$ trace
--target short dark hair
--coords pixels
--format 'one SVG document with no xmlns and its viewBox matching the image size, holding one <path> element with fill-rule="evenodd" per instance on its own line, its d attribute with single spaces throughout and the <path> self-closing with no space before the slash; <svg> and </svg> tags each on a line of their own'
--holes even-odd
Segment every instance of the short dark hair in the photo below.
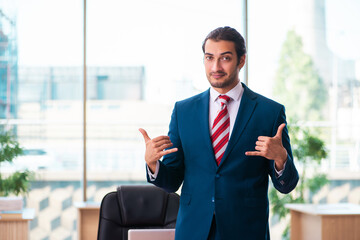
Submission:
<svg viewBox="0 0 360 240">
<path fill-rule="evenodd" d="M 238 61 L 238 65 L 240 61 L 240 57 L 246 54 L 246 50 L 245 41 L 241 34 L 235 29 L 228 26 L 224 26 L 226 27 L 220 27 L 215 29 L 209 33 L 203 42 L 202 49 L 205 54 L 205 47 L 206 41 L 210 39 L 215 41 L 219 41 L 222 40 L 234 42 L 235 46 L 235 50 L 237 55 Z"/>
</svg>

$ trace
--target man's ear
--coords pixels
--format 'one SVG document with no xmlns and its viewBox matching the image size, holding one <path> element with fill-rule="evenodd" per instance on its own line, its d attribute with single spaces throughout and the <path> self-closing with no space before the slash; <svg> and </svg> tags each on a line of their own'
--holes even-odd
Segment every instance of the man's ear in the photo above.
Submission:
<svg viewBox="0 0 360 240">
<path fill-rule="evenodd" d="M 245 64 L 246 60 L 246 54 L 245 54 L 241 56 L 240 59 L 238 67 L 238 68 L 240 71 Z"/>
</svg>

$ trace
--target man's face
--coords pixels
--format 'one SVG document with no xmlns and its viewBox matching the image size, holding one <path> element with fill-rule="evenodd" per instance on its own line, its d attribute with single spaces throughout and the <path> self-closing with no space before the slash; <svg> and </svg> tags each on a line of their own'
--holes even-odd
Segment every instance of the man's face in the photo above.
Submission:
<svg viewBox="0 0 360 240">
<path fill-rule="evenodd" d="M 240 70 L 243 66 L 245 62 L 245 55 L 241 56 L 239 64 L 238 63 L 234 42 L 221 40 L 220 41 L 216 41 L 208 39 L 205 44 L 204 62 L 205 68 L 206 73 L 208 80 L 213 88 L 219 92 L 223 94 L 227 92 L 237 85 L 239 81 L 238 75 Z"/>
</svg>

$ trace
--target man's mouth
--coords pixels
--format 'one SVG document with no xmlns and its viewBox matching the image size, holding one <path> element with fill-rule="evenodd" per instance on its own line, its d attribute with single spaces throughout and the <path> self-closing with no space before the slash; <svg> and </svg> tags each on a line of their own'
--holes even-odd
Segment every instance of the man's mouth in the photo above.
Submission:
<svg viewBox="0 0 360 240">
<path fill-rule="evenodd" d="M 216 79 L 222 78 L 222 77 L 226 75 L 225 73 L 221 72 L 220 73 L 218 72 L 216 73 L 211 73 L 211 77 L 212 77 Z"/>
</svg>

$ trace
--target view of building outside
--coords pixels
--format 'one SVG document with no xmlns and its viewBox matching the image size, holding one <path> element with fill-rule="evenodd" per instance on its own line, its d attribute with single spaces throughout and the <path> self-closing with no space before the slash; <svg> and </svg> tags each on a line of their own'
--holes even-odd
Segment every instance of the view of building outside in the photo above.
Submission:
<svg viewBox="0 0 360 240">
<path fill-rule="evenodd" d="M 145 183 L 144 143 L 138 128 L 145 128 L 151 137 L 166 134 L 172 110 L 175 102 L 205 90 L 209 87 L 204 71 L 201 46 L 204 38 L 215 27 L 229 25 L 244 33 L 244 23 L 243 2 L 234 0 L 219 1 L 149 1 L 87 0 L 87 166 L 87 200 L 99 202 L 106 193 L 115 190 L 118 184 Z M 25 150 L 25 155 L 16 159 L 15 168 L 27 168 L 36 171 L 36 178 L 26 199 L 26 206 L 36 209 L 36 218 L 31 223 L 30 239 L 76 239 L 76 210 L 73 204 L 82 200 L 83 146 L 83 0 L 28 0 L 6 1 L 2 0 L 0 7 L 0 127 L 14 131 Z M 356 27 L 360 5 L 356 0 L 346 0 L 340 4 L 334 0 L 272 0 L 255 0 L 248 3 L 248 84 L 250 88 L 285 105 L 289 124 L 298 124 L 318 130 L 330 153 L 321 169 L 330 173 L 331 184 L 322 193 L 321 202 L 347 202 L 360 203 L 359 171 L 360 167 L 360 47 L 356 44 L 360 39 L 360 31 Z M 278 240 L 282 226 L 272 221 L 271 236 Z M 14 166 L 2 166 L 1 171 L 13 171 Z"/>
<path fill-rule="evenodd" d="M 146 129 L 150 137 L 154 137 L 167 134 L 170 118 L 175 102 L 198 93 L 208 88 L 203 62 L 202 42 L 208 32 L 219 26 L 231 25 L 242 31 L 244 22 L 242 1 L 230 0 L 224 1 L 224 5 L 218 5 L 216 1 L 145 1 L 145 0 L 122 2 L 114 0 L 88 1 L 88 66 L 105 66 L 143 67 L 142 91 L 142 99 L 136 98 L 137 94 L 129 84 L 124 89 L 127 99 L 122 98 L 123 92 L 117 91 L 112 95 L 108 94 L 102 99 L 89 99 L 88 128 L 88 180 L 93 181 L 111 181 L 118 184 L 119 180 L 127 182 L 132 181 L 139 182 L 146 182 L 144 156 L 145 146 L 143 138 L 138 129 L 142 128 Z M 93 186 L 87 186 L 90 193 Z M 88 92 L 92 91 L 88 85 Z"/>
<path fill-rule="evenodd" d="M 30 224 L 30 239 L 76 239 L 76 210 L 73 206 L 73 201 L 81 201 L 82 157 L 82 70 L 82 27 L 83 23 L 81 9 L 82 1 L 10 1 L 1 0 L 0 5 L 0 31 L 3 36 L 1 46 L 8 46 L 5 53 L 1 52 L 1 61 L 8 64 L 7 68 L 1 68 L 2 73 L 0 77 L 0 127 L 14 132 L 24 150 L 24 155 L 16 159 L 13 166 L 2 165 L 0 169 L 2 174 L 21 168 L 26 168 L 35 171 L 35 179 L 31 184 L 31 190 L 24 200 L 25 207 L 35 209 L 35 217 Z M 3 74 L 6 69 L 8 74 Z"/>
<path fill-rule="evenodd" d="M 16 117 L 17 109 L 17 103 L 16 105 L 17 97 L 16 90 L 17 85 L 18 65 L 17 43 L 16 28 L 16 23 L 14 17 L 12 13 L 8 13 L 1 8 L 0 9 L 0 118 L 5 118 L 11 115 Z M 14 81 L 16 83 L 10 85 L 10 81 Z"/>
</svg>

